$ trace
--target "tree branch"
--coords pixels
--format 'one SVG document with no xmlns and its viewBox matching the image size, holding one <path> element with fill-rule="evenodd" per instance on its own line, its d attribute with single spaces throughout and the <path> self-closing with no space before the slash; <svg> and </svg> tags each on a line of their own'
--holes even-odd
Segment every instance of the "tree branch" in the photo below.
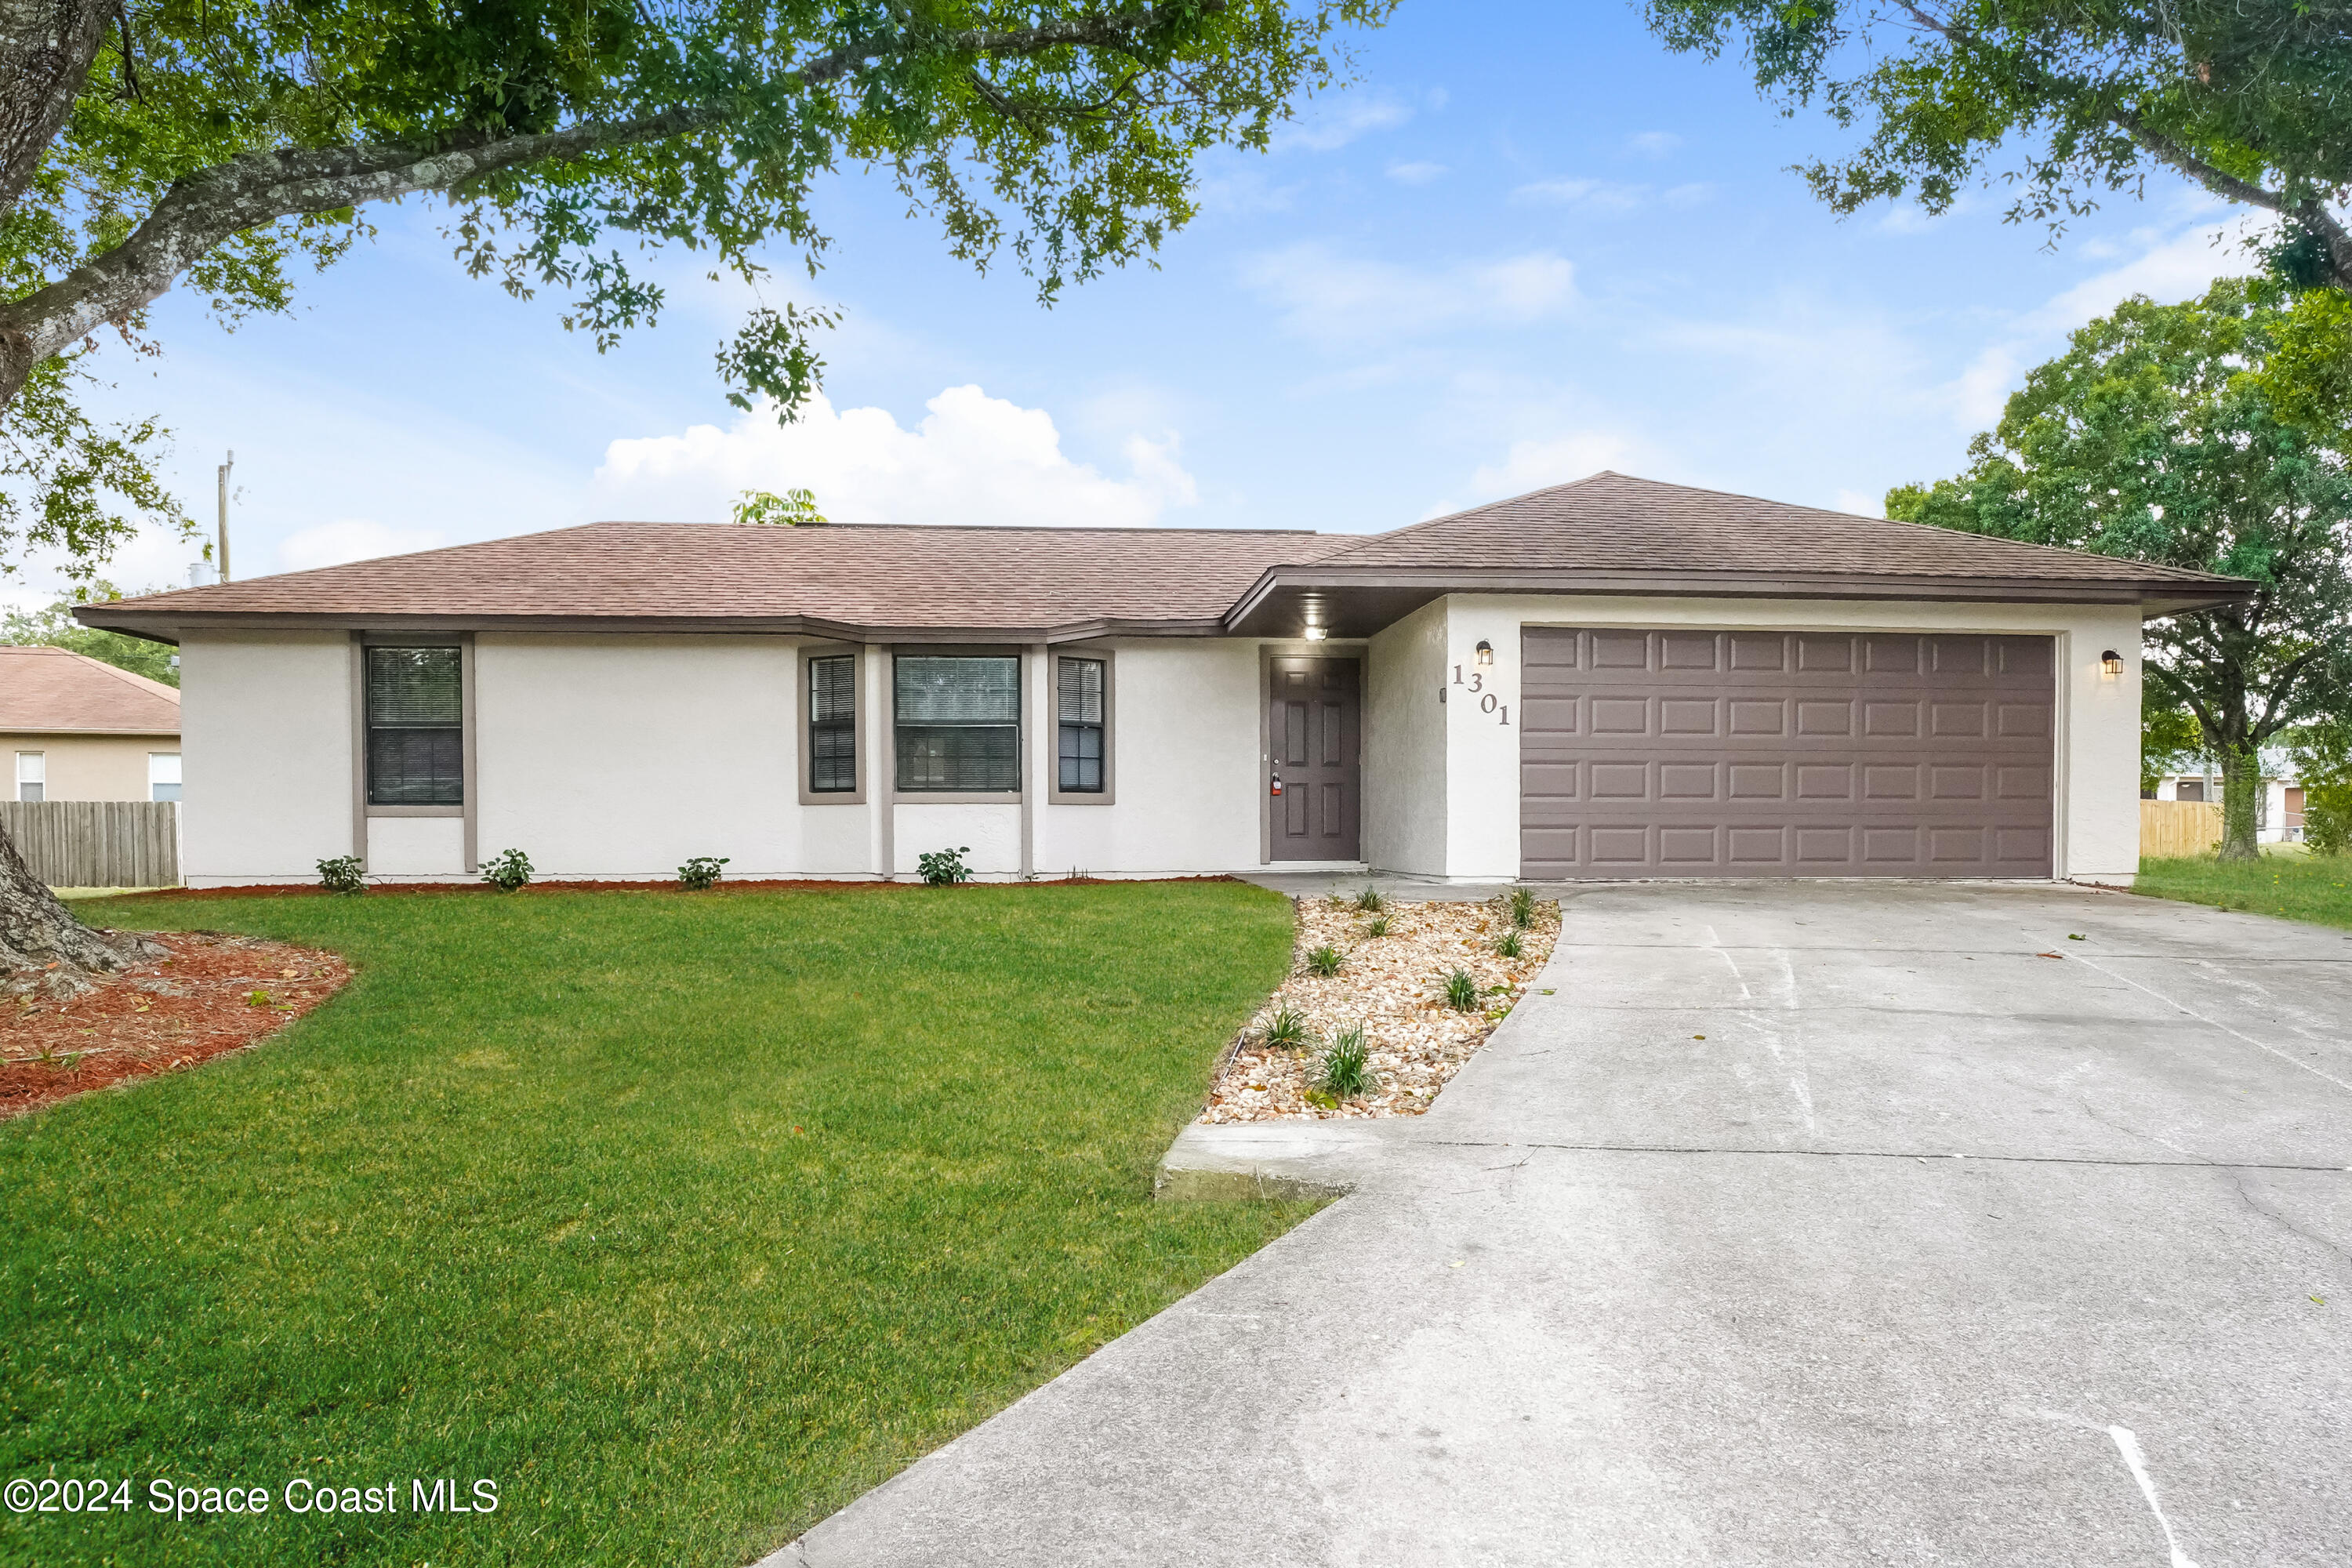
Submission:
<svg viewBox="0 0 2352 1568">
<path fill-rule="evenodd" d="M 94 61 L 109 18 L 115 11 L 114 0 L 0 0 L 0 214 L 9 210 L 33 180 L 57 135 L 67 122 Z"/>
<path fill-rule="evenodd" d="M 543 134 L 505 137 L 477 133 L 427 144 L 381 143 L 248 153 L 180 178 L 121 244 L 21 299 L 0 305 L 0 405 L 13 399 L 34 365 L 105 324 L 118 322 L 161 296 L 181 273 L 236 234 L 278 218 L 331 211 L 455 186 L 497 172 L 667 139 L 727 123 L 734 110 L 709 104 L 682 106 L 625 121 L 584 121 Z M 1010 29 L 971 29 L 852 40 L 782 74 L 776 85 L 788 90 L 815 88 L 852 75 L 877 60 L 929 50 L 987 57 L 1021 56 L 1055 48 L 1131 43 L 1176 19 L 1173 6 L 1146 5 Z M 0 21 L 12 6 L 80 2 L 77 0 L 0 0 Z M 1020 110 L 989 91 L 999 110 L 1017 118 Z M 1223 10 L 1227 0 L 1204 0 L 1197 9 Z M 110 12 L 95 10 L 100 26 Z"/>
</svg>

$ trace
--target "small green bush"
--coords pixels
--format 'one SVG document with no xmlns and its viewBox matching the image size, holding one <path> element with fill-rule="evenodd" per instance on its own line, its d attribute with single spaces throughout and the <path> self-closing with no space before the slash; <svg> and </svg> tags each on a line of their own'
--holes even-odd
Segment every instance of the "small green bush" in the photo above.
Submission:
<svg viewBox="0 0 2352 1568">
<path fill-rule="evenodd" d="M 317 864 L 321 888 L 338 895 L 363 895 L 368 889 L 362 860 L 355 855 L 318 860 Z"/>
<path fill-rule="evenodd" d="M 1376 913 L 1386 908 L 1387 901 L 1376 887 L 1368 885 L 1354 899 L 1354 907 L 1360 911 Z"/>
<path fill-rule="evenodd" d="M 1386 937 L 1390 932 L 1390 917 L 1384 913 L 1377 916 L 1368 923 L 1365 929 L 1365 935 L 1369 938 Z"/>
<path fill-rule="evenodd" d="M 2305 785 L 2305 844 L 2315 855 L 2337 856 L 2352 853 L 2352 783 L 2339 782 Z"/>
<path fill-rule="evenodd" d="M 1536 913 L 1536 900 L 1531 889 L 1522 887 L 1513 889 L 1509 900 L 1509 914 L 1514 925 L 1526 930 L 1533 925 Z"/>
<path fill-rule="evenodd" d="M 509 847 L 482 866 L 481 879 L 503 891 L 511 892 L 528 885 L 533 879 L 534 868 L 528 856 L 520 848 Z"/>
<path fill-rule="evenodd" d="M 970 880 L 974 873 L 961 858 L 971 850 L 970 846 L 918 854 L 918 869 L 923 882 L 932 886 L 944 886 L 960 884 Z"/>
<path fill-rule="evenodd" d="M 1304 1048 L 1311 1038 L 1305 1016 L 1286 1005 L 1278 1007 L 1265 1027 L 1261 1036 L 1262 1043 L 1267 1047 L 1287 1049 Z"/>
<path fill-rule="evenodd" d="M 1339 1033 L 1318 1060 L 1314 1086 L 1329 1095 L 1340 1099 L 1360 1097 L 1376 1089 L 1379 1080 L 1368 1067 L 1368 1048 L 1363 1026 L 1358 1025 Z"/>
<path fill-rule="evenodd" d="M 688 890 L 707 890 L 720 879 L 723 868 L 732 858 L 694 857 L 678 868 L 678 879 L 682 886 Z"/>
<path fill-rule="evenodd" d="M 1522 932 L 1517 929 L 1513 929 L 1503 936 L 1496 944 L 1496 951 L 1501 956 L 1511 959 L 1519 959 L 1524 953 Z"/>
<path fill-rule="evenodd" d="M 1309 952 L 1306 959 L 1307 967 L 1315 974 L 1327 977 L 1339 974 L 1343 963 L 1343 955 L 1334 947 L 1325 943 Z"/>
<path fill-rule="evenodd" d="M 1449 973 L 1444 984 L 1444 994 L 1447 1005 L 1454 1010 L 1465 1012 L 1475 1010 L 1479 1005 L 1480 991 L 1475 979 L 1466 970 L 1455 969 Z"/>
</svg>

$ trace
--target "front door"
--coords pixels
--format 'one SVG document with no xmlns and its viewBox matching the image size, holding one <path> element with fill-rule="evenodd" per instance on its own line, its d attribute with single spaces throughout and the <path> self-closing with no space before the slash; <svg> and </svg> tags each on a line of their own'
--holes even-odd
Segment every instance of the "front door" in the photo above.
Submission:
<svg viewBox="0 0 2352 1568">
<path fill-rule="evenodd" d="M 1279 656 L 1269 662 L 1267 788 L 1271 808 L 1270 859 L 1275 860 L 1353 861 L 1360 858 L 1360 785 L 1359 751 L 1360 722 L 1360 668 L 1356 659 Z"/>
</svg>

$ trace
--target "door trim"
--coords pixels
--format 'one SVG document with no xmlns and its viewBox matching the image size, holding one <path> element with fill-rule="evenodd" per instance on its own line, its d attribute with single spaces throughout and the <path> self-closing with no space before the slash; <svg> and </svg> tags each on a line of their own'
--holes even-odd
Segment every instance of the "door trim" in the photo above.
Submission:
<svg viewBox="0 0 2352 1568">
<path fill-rule="evenodd" d="M 1335 865 L 1369 865 L 1363 840 L 1362 805 L 1365 747 L 1363 731 L 1367 720 L 1370 650 L 1368 639 L 1331 639 L 1316 641 L 1297 638 L 1259 644 L 1256 701 L 1260 763 L 1255 776 L 1260 832 L 1259 864 L 1268 868 Z M 1274 661 L 1285 658 L 1329 658 L 1352 662 L 1357 669 L 1358 738 L 1356 763 L 1359 856 L 1354 862 L 1276 860 L 1272 855 L 1272 798 L 1267 786 L 1273 763 L 1272 679 Z"/>
</svg>

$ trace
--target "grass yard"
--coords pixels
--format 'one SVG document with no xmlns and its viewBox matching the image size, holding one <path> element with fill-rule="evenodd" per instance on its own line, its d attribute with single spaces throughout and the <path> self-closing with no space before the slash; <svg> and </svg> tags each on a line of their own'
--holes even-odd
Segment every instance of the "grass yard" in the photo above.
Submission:
<svg viewBox="0 0 2352 1568">
<path fill-rule="evenodd" d="M 2133 892 L 2352 929 L 2352 858 L 2272 854 L 2256 862 L 2222 864 L 2206 858 L 2143 859 Z"/>
<path fill-rule="evenodd" d="M 340 951 L 359 971 L 343 994 L 259 1048 L 0 1125 L 9 1231 L 0 1284 L 1 1477 L 131 1479 L 129 1512 L 0 1514 L 0 1561 L 12 1564 L 742 1564 L 1259 1247 L 1307 1213 L 1300 1205 L 1154 1205 L 1149 1183 L 1166 1142 L 1198 1108 L 1218 1048 L 1287 970 L 1292 921 L 1285 900 L 1236 883 L 785 892 L 456 894 L 108 902 L 83 911 L 113 925 L 229 930 Z M 178 1521 L 147 1511 L 152 1479 L 269 1489 L 268 1513 Z M 291 1479 L 397 1491 L 399 1513 L 292 1514 L 282 1500 Z M 410 1512 L 412 1478 L 495 1480 L 498 1510 L 471 1516 Z"/>
</svg>

